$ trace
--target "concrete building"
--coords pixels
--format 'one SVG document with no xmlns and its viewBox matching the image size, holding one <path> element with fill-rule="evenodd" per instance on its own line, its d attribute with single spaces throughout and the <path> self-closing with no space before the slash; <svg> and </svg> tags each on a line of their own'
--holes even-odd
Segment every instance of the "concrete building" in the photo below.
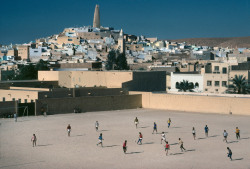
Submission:
<svg viewBox="0 0 250 169">
<path fill-rule="evenodd" d="M 17 47 L 18 51 L 18 56 L 21 57 L 22 60 L 28 60 L 29 58 L 29 46 L 27 45 L 21 45 Z"/>
<path fill-rule="evenodd" d="M 221 93 L 221 94 L 226 92 L 228 84 L 229 74 L 229 64 L 227 63 L 218 63 L 214 62 L 216 63 L 208 63 L 205 67 L 205 73 L 203 69 L 204 77 L 204 92 L 207 93 L 217 93 L 217 94 Z"/>
<path fill-rule="evenodd" d="M 193 86 L 196 88 L 192 89 L 196 92 L 203 92 L 203 80 L 204 82 L 203 78 L 204 78 L 202 74 L 186 73 L 175 73 L 171 72 L 171 88 L 170 92 L 178 92 L 178 89 L 175 87 L 179 84 L 184 80 L 190 82 L 188 83 L 193 83 Z"/>
<path fill-rule="evenodd" d="M 100 28 L 100 16 L 99 5 L 96 5 L 94 14 L 93 25 L 94 28 Z"/>
</svg>

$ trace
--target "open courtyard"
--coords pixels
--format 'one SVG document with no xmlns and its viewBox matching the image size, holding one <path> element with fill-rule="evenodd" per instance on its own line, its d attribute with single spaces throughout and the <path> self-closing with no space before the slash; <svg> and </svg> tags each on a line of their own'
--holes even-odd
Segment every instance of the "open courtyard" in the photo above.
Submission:
<svg viewBox="0 0 250 169">
<path fill-rule="evenodd" d="M 135 109 L 131 110 L 110 111 L 96 112 L 90 112 L 78 114 L 68 114 L 52 115 L 45 117 L 41 116 L 21 117 L 15 123 L 13 119 L 0 119 L 0 169 L 58 169 L 86 169 L 94 169 L 98 168 L 107 169 L 131 169 L 135 168 L 150 169 L 170 168 L 183 169 L 203 169 L 220 168 L 243 169 L 250 169 L 250 116 L 227 115 L 215 114 L 201 114 L 189 112 L 178 112 L 161 110 L 145 109 Z M 166 138 L 170 145 L 170 149 L 167 157 L 164 148 L 165 144 L 161 144 L 161 132 L 165 132 Z M 99 133 L 103 133 L 103 147 L 97 146 Z M 178 143 L 178 138 L 181 138 L 187 151 L 182 152 Z M 31 138 L 34 133 L 37 137 L 37 147 L 32 147 Z M 237 140 L 235 136 L 235 129 L 237 126 L 241 131 L 241 139 Z M 124 140 L 127 140 L 128 149 L 126 154 L 123 153 L 122 146 Z M 228 133 L 228 143 L 223 142 L 223 132 L 225 129 Z M 233 153 L 231 162 L 227 155 L 227 147 L 230 147 Z M 140 132 L 142 132 L 143 138 L 142 145 L 136 144 Z M 69 123 L 72 127 L 71 136 L 68 137 L 66 128 Z M 152 134 L 154 121 L 158 128 L 158 134 Z M 204 128 L 207 124 L 209 128 L 209 137 L 205 137 Z M 95 123 L 98 120 L 100 125 L 99 131 L 95 131 Z M 193 139 L 192 130 L 194 126 L 196 130 L 196 140 Z M 138 128 L 136 129 L 134 122 L 136 116 L 139 120 Z M 169 117 L 172 120 L 171 127 L 167 128 L 167 121 Z"/>
</svg>

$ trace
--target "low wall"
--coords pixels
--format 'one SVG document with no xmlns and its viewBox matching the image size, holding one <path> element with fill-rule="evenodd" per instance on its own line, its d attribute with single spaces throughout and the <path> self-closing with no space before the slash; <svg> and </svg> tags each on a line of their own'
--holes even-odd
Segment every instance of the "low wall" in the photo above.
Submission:
<svg viewBox="0 0 250 169">
<path fill-rule="evenodd" d="M 215 113 L 228 114 L 232 111 L 232 114 L 241 115 L 250 115 L 250 98 L 229 97 L 209 96 L 184 95 L 170 94 L 166 94 L 146 92 L 128 92 L 131 94 L 142 94 L 142 107 L 145 108 L 160 109 L 180 111 L 194 112 L 203 113 Z"/>
<path fill-rule="evenodd" d="M 41 114 L 41 110 L 43 106 L 45 111 L 49 114 L 73 113 L 74 108 L 80 108 L 82 112 L 101 111 L 113 110 L 130 109 L 140 108 L 142 105 L 142 97 L 139 93 L 138 95 L 127 95 L 105 96 L 91 96 L 87 97 L 65 98 L 61 98 L 41 99 L 36 101 L 36 109 L 37 115 Z"/>
<path fill-rule="evenodd" d="M 17 112 L 17 102 L 15 101 L 7 101 L 5 102 L 0 102 L 0 116 L 1 116 L 6 113 L 13 113 Z"/>
</svg>

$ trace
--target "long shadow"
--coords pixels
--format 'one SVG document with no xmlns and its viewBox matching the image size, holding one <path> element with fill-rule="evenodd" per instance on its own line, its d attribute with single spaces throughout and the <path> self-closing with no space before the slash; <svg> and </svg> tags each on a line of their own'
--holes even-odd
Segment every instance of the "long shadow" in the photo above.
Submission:
<svg viewBox="0 0 250 169">
<path fill-rule="evenodd" d="M 32 164 L 37 163 L 46 162 L 44 161 L 38 161 L 36 162 L 24 163 L 11 165 L 5 166 L 0 166 L 0 168 L 11 168 L 15 166 L 19 166 Z"/>
<path fill-rule="evenodd" d="M 47 146 L 54 145 L 52 144 L 46 144 L 42 145 L 36 145 L 39 147 Z"/>
<path fill-rule="evenodd" d="M 120 146 L 118 145 L 112 145 L 108 146 L 103 146 L 104 149 L 105 147 L 108 148 L 115 147 L 116 146 Z"/>
<path fill-rule="evenodd" d="M 189 149 L 191 150 L 186 150 L 186 152 L 188 152 L 197 151 L 194 149 Z"/>
<path fill-rule="evenodd" d="M 173 144 L 169 144 L 172 145 L 177 145 L 179 143 L 171 143 Z"/>
<path fill-rule="evenodd" d="M 213 136 L 208 136 L 211 137 L 216 137 L 220 135 L 211 135 Z"/>
<path fill-rule="evenodd" d="M 108 131 L 110 130 L 99 130 L 101 132 Z"/>
<path fill-rule="evenodd" d="M 172 128 L 183 128 L 181 127 L 169 127 Z"/>
<path fill-rule="evenodd" d="M 236 159 L 231 160 L 233 161 L 243 160 L 245 158 L 240 158 Z"/>
<path fill-rule="evenodd" d="M 205 138 L 207 137 L 202 137 L 204 138 L 197 138 L 197 140 L 207 139 Z"/>
<path fill-rule="evenodd" d="M 237 143 L 239 141 L 231 141 L 226 143 L 229 143 L 227 144 L 233 143 Z"/>
<path fill-rule="evenodd" d="M 150 126 L 143 126 L 141 127 L 137 127 L 140 128 L 148 128 Z"/>
<path fill-rule="evenodd" d="M 245 137 L 247 138 L 239 138 L 242 139 L 249 139 L 250 137 Z"/>
<path fill-rule="evenodd" d="M 84 135 L 72 135 L 74 136 L 69 136 L 72 137 L 79 137 Z"/>
<path fill-rule="evenodd" d="M 145 152 L 143 151 L 141 152 L 135 152 L 125 153 L 128 154 L 137 154 Z"/>
<path fill-rule="evenodd" d="M 145 142 L 147 143 L 142 143 L 145 144 L 154 144 L 154 142 Z"/>
<path fill-rule="evenodd" d="M 171 153 L 173 154 L 169 154 L 172 155 L 180 155 L 185 153 Z"/>
</svg>

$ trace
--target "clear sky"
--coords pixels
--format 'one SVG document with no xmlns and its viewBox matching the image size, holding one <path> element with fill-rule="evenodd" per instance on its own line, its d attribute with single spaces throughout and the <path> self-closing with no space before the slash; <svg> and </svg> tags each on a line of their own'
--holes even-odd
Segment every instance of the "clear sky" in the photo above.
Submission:
<svg viewBox="0 0 250 169">
<path fill-rule="evenodd" d="M 147 37 L 157 37 L 161 39 L 176 39 L 202 37 L 229 37 L 250 36 L 250 0 L 6 0 L 1 1 L 0 16 L 0 44 L 22 43 L 62 32 L 65 27 L 83 26 L 92 25 L 95 4 L 100 4 L 101 26 L 111 26 L 117 29 L 123 29 L 125 33 L 139 35 L 144 35 Z"/>
</svg>

